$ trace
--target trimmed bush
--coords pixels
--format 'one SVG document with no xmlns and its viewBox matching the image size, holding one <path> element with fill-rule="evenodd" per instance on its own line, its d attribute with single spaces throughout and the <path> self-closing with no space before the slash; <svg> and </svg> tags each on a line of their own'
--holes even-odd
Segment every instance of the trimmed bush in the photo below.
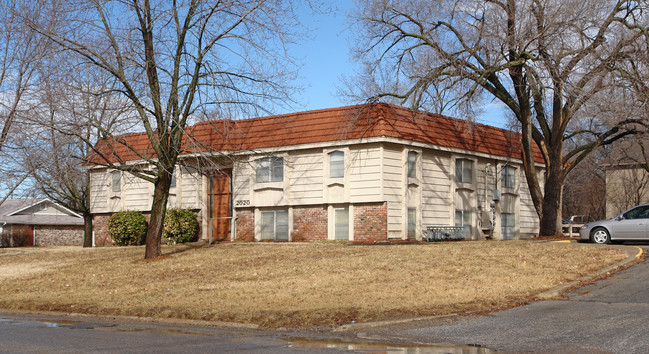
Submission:
<svg viewBox="0 0 649 354">
<path fill-rule="evenodd" d="M 145 240 L 147 229 L 146 217 L 142 213 L 135 211 L 123 211 L 112 215 L 108 222 L 108 230 L 109 234 L 113 240 L 118 246 L 139 245 L 143 244 Z"/>
<path fill-rule="evenodd" d="M 195 241 L 198 233 L 199 226 L 197 216 L 190 209 L 171 209 L 166 212 L 164 223 L 163 237 L 171 243 L 182 243 Z"/>
</svg>

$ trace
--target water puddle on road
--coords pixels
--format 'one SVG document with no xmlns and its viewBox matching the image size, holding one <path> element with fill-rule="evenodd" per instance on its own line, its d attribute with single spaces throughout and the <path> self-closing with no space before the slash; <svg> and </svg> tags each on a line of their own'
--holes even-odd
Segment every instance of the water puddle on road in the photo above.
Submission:
<svg viewBox="0 0 649 354">
<path fill-rule="evenodd" d="M 188 331 L 173 329 L 151 328 L 106 328 L 106 330 L 110 330 L 120 332 L 142 332 L 157 333 L 168 334 L 187 335 L 198 336 L 213 337 L 218 335 L 205 333 Z"/>
<path fill-rule="evenodd" d="M 81 321 L 63 320 L 52 321 L 46 320 L 42 320 L 38 321 L 34 320 L 26 320 L 11 318 L 0 318 L 0 323 L 12 324 L 17 325 L 23 325 L 30 324 L 28 325 L 38 324 L 50 328 L 62 328 L 85 329 L 94 329 L 98 327 L 98 325 Z"/>
<path fill-rule="evenodd" d="M 282 338 L 289 343 L 291 348 L 306 349 L 337 349 L 345 351 L 360 353 L 393 353 L 416 354 L 420 353 L 441 354 L 490 354 L 498 352 L 477 346 L 459 346 L 437 345 L 397 345 L 377 343 L 347 342 L 341 341 L 301 338 Z"/>
</svg>

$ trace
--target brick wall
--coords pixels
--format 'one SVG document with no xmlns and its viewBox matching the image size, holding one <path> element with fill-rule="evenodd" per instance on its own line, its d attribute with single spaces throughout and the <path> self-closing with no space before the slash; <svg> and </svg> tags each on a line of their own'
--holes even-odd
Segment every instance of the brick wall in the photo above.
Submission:
<svg viewBox="0 0 649 354">
<path fill-rule="evenodd" d="M 372 203 L 370 204 L 362 204 L 354 205 L 354 242 L 368 242 L 387 241 L 387 203 Z"/>
<path fill-rule="evenodd" d="M 387 240 L 387 203 L 354 204 L 354 242 L 375 242 Z M 326 240 L 328 235 L 328 214 L 326 206 L 308 206 L 293 208 L 293 230 L 291 236 L 292 241 L 299 242 L 322 240 Z M 243 242 L 253 242 L 255 229 L 254 208 L 236 210 L 236 241 Z M 95 234 L 95 245 L 100 246 L 112 245 L 112 241 L 107 231 L 107 224 L 110 214 L 94 214 L 93 219 L 93 226 Z M 83 230 L 81 230 L 81 245 L 83 236 Z M 148 222 L 149 215 L 145 214 Z"/>
<path fill-rule="evenodd" d="M 108 232 L 107 228 L 107 224 L 110 217 L 113 213 L 104 213 L 102 214 L 93 214 L 93 228 L 95 240 L 95 246 L 108 246 L 113 245 L 113 241 Z M 199 225 L 197 240 L 201 240 L 202 236 L 201 217 L 202 213 L 198 210 L 193 210 L 197 217 Z M 144 212 L 143 213 L 148 224 L 150 218 L 150 213 Z"/>
<path fill-rule="evenodd" d="M 362 204 L 354 205 L 354 242 L 375 242 L 387 240 L 387 203 L 373 203 L 371 204 Z M 328 212 L 326 206 L 307 206 L 293 208 L 293 222 L 291 240 L 295 242 L 307 242 L 319 240 L 327 240 L 328 236 Z M 237 209 L 236 230 L 236 241 L 246 242 L 250 242 L 254 241 L 254 209 Z"/>
<path fill-rule="evenodd" d="M 255 228 L 254 217 L 254 209 L 236 209 L 236 237 L 235 241 L 250 242 L 254 241 L 254 232 Z"/>
<path fill-rule="evenodd" d="M 326 206 L 315 206 L 313 207 L 302 207 L 293 209 L 293 230 L 291 236 L 291 240 L 296 242 L 305 241 L 326 240 L 328 235 L 328 214 Z"/>
<path fill-rule="evenodd" d="M 111 214 L 93 214 L 93 226 L 95 245 L 98 246 L 108 246 L 114 244 L 107 230 L 107 224 Z"/>
<path fill-rule="evenodd" d="M 35 235 L 35 246 L 83 246 L 84 230 L 84 225 L 76 226 L 67 226 L 45 225 L 36 225 L 34 229 Z"/>
<path fill-rule="evenodd" d="M 109 246 L 114 245 L 113 241 L 111 237 L 108 232 L 107 225 L 110 218 L 114 213 L 108 213 L 104 214 L 93 214 L 93 228 L 94 234 L 95 246 Z M 148 224 L 150 217 L 150 213 L 145 213 L 141 213 L 145 216 L 147 224 Z"/>
</svg>

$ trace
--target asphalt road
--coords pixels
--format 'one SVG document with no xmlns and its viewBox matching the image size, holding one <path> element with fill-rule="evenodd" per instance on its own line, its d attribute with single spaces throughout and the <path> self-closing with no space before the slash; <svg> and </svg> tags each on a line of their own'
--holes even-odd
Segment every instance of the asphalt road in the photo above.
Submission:
<svg viewBox="0 0 649 354">
<path fill-rule="evenodd" d="M 59 316 L 53 315 L 0 314 L 0 353 L 177 353 L 211 353 L 234 352 L 257 353 L 332 353 L 347 352 L 370 353 L 407 353 L 411 352 L 481 354 L 491 352 L 481 348 L 451 345 L 441 346 L 403 344 L 374 343 L 359 339 L 345 340 L 332 334 L 223 328 L 189 325 L 150 323 L 120 319 L 93 319 L 89 317 Z"/>
<path fill-rule="evenodd" d="M 482 316 L 454 317 L 351 330 L 346 332 L 326 333 L 274 331 L 209 327 L 183 324 L 152 323 L 119 319 L 46 315 L 0 314 L 0 353 L 115 353 L 243 352 L 258 353 L 316 352 L 364 352 L 489 353 L 493 351 L 514 352 L 592 352 L 649 353 L 649 262 L 645 261 L 605 279 L 567 294 L 560 300 L 534 302 L 525 306 Z M 373 342 L 394 343 L 390 344 L 367 344 Z"/>
<path fill-rule="evenodd" d="M 403 325 L 375 328 L 358 334 L 363 338 L 384 338 L 388 336 L 406 342 L 444 343 L 469 344 L 498 351 L 513 352 L 590 352 L 645 353 L 649 351 L 649 261 L 644 261 L 610 277 L 566 294 L 561 300 L 543 301 L 533 302 L 528 305 L 499 312 L 486 316 L 459 317 L 430 321 L 421 321 Z"/>
</svg>

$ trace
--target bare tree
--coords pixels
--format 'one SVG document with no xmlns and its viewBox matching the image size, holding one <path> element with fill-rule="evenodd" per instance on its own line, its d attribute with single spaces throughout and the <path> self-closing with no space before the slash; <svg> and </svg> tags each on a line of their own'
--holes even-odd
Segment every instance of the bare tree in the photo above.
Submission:
<svg viewBox="0 0 649 354">
<path fill-rule="evenodd" d="M 24 171 L 31 171 L 31 184 L 33 190 L 70 209 L 81 214 L 84 219 L 84 247 L 92 247 L 92 235 L 93 227 L 90 206 L 90 170 L 83 165 L 85 157 L 89 154 L 91 146 L 86 143 L 99 139 L 103 131 L 118 132 L 133 126 L 129 107 L 115 94 L 111 95 L 103 94 L 114 90 L 115 81 L 104 72 L 94 70 L 90 67 L 77 65 L 72 66 L 65 54 L 51 55 L 49 62 L 42 62 L 38 69 L 39 75 L 43 80 L 37 85 L 38 91 L 28 97 L 32 103 L 29 114 L 22 118 L 22 132 L 16 142 L 14 156 L 18 160 Z"/>
<path fill-rule="evenodd" d="M 118 86 L 113 90 L 124 97 L 137 115 L 140 128 L 145 131 L 149 145 L 144 151 L 131 145 L 124 139 L 105 129 L 100 132 L 102 139 L 93 149 L 92 163 L 126 171 L 153 183 L 155 187 L 147 236 L 145 258 L 159 257 L 162 230 L 172 175 L 184 142 L 188 141 L 185 129 L 190 118 L 206 111 L 217 111 L 223 117 L 236 118 L 251 111 L 263 110 L 269 102 L 276 100 L 290 101 L 291 87 L 287 84 L 295 73 L 292 59 L 288 54 L 288 46 L 300 31 L 291 0 L 254 0 L 208 1 L 201 0 L 161 1 L 138 0 L 116 1 L 73 0 L 56 4 L 67 20 L 59 30 L 53 31 L 26 17 L 30 26 L 71 54 L 113 77 Z M 145 168 L 126 163 L 124 157 L 114 152 L 127 149 L 154 168 Z"/>
<path fill-rule="evenodd" d="M 566 178 L 563 196 L 563 213 L 566 217 L 574 215 L 583 215 L 582 221 L 591 221 L 603 219 L 606 215 L 606 174 L 605 169 L 602 165 L 603 158 L 598 153 L 594 153 L 578 165 Z"/>
<path fill-rule="evenodd" d="M 374 0 L 359 2 L 359 8 L 354 17 L 361 35 L 357 53 L 370 70 L 364 74 L 377 80 L 388 77 L 388 82 L 378 82 L 371 98 L 396 97 L 416 107 L 448 107 L 465 116 L 486 98 L 500 100 L 515 117 L 522 129 L 522 159 L 533 202 L 541 220 L 540 235 L 560 234 L 562 189 L 567 174 L 597 148 L 640 130 L 647 114 L 636 114 L 644 103 L 634 83 L 646 81 L 646 69 L 648 5 L 646 1 L 512 0 L 454 0 L 433 2 L 422 0 Z M 592 111 L 601 102 L 611 102 L 610 97 L 630 97 L 623 105 L 630 108 L 622 117 L 609 115 L 606 110 Z M 545 184 L 538 180 L 533 155 L 535 144 L 545 160 Z M 565 143 L 570 140 L 580 141 L 567 149 Z M 394 75 L 375 75 L 389 71 Z M 394 91 L 394 87 L 407 89 Z"/>
<path fill-rule="evenodd" d="M 626 139 L 612 146 L 604 163 L 606 170 L 606 208 L 608 218 L 616 215 L 636 205 L 649 202 L 649 157 L 647 153 L 646 141 L 646 136 L 642 135 L 638 135 L 631 139 Z"/>
<path fill-rule="evenodd" d="M 17 14 L 17 11 L 27 12 L 32 16 L 37 16 L 40 10 L 37 5 L 22 1 L 9 0 L 0 4 L 0 143 L 0 151 L 4 147 L 11 128 L 19 113 L 26 109 L 24 99 L 28 95 L 37 79 L 36 69 L 47 54 L 47 42 L 25 24 Z M 45 25 L 51 27 L 51 21 Z"/>
<path fill-rule="evenodd" d="M 29 111 L 33 104 L 29 97 L 36 91 L 35 86 L 41 79 L 37 69 L 50 53 L 49 42 L 28 26 L 19 14 L 26 13 L 31 19 L 41 17 L 45 12 L 49 15 L 41 22 L 43 27 L 51 29 L 55 27 L 57 22 L 57 15 L 36 3 L 14 0 L 0 1 L 0 152 L 3 163 L 0 169 L 1 180 L 0 187 L 5 193 L 0 200 L 0 204 L 13 195 L 22 195 L 27 190 L 21 187 L 28 178 L 31 171 L 23 169 L 17 164 L 13 155 L 18 151 L 12 140 L 14 133 L 22 131 L 21 120 L 25 113 Z"/>
</svg>

